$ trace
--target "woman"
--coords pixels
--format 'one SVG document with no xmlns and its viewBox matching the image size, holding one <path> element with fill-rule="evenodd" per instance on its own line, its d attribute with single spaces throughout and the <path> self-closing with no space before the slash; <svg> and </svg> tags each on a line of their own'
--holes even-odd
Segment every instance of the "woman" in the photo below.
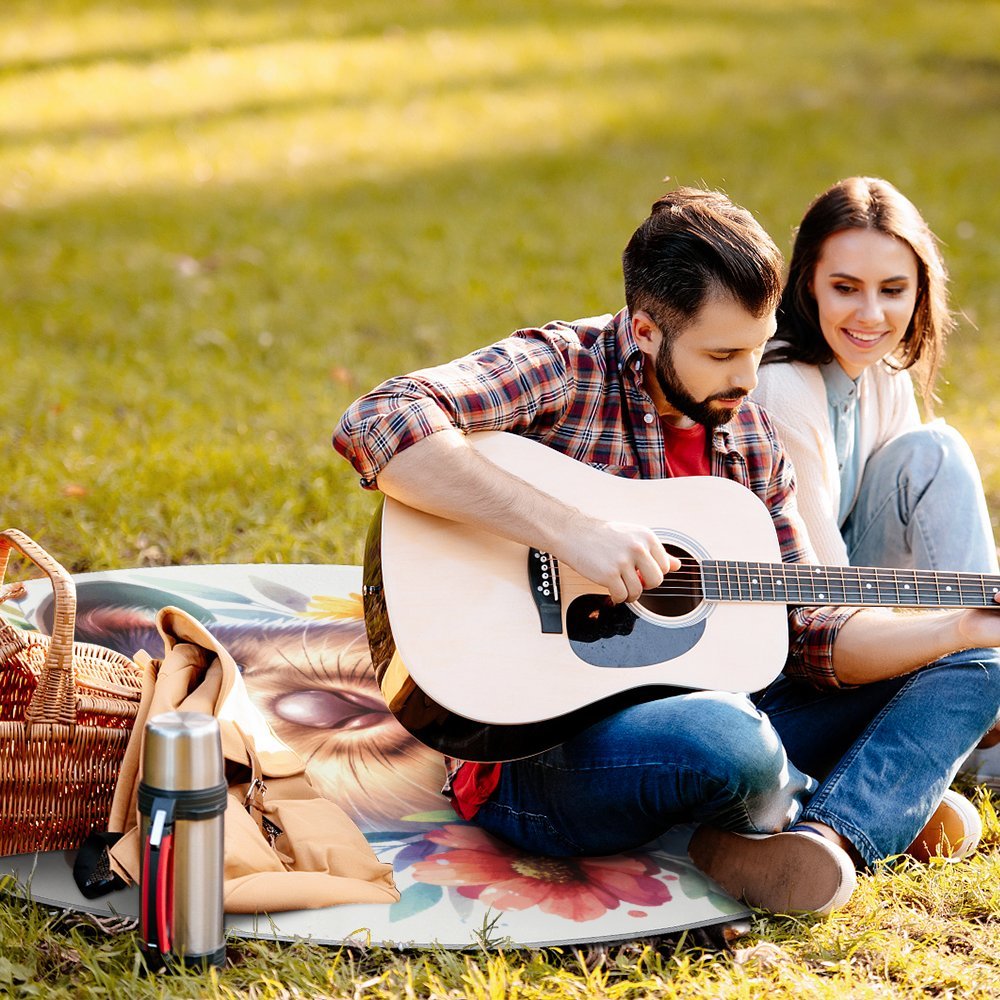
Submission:
<svg viewBox="0 0 1000 1000">
<path fill-rule="evenodd" d="M 942 421 L 921 424 L 911 371 L 928 411 L 947 336 L 954 324 L 947 305 L 947 274 L 935 237 L 914 205 L 886 180 L 853 176 L 836 184 L 813 201 L 799 226 L 779 311 L 777 335 L 761 366 L 755 397 L 768 410 L 796 468 L 799 505 L 820 563 L 997 573 L 997 554 L 978 470 L 965 440 Z M 965 826 L 979 824 L 974 809 L 950 791 L 944 803 L 965 814 Z M 979 836 L 968 828 L 958 854 L 970 852 Z"/>
</svg>

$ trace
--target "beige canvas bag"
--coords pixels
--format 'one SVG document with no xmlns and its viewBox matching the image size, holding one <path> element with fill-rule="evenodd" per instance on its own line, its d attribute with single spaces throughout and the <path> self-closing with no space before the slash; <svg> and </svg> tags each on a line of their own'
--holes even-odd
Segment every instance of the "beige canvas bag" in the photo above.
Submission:
<svg viewBox="0 0 1000 1000">
<path fill-rule="evenodd" d="M 165 607 L 155 618 L 166 649 L 163 660 L 153 660 L 143 650 L 134 658 L 145 673 L 139 713 L 126 752 L 111 808 L 109 832 L 123 834 L 110 850 L 112 870 L 128 882 L 138 882 L 140 869 L 140 839 L 137 800 L 146 719 L 169 711 L 195 711 L 214 715 L 219 723 L 229 789 L 224 838 L 224 908 L 229 913 L 255 913 L 314 908 L 343 903 L 395 902 L 400 896 L 393 883 L 391 866 L 378 861 L 361 832 L 340 807 L 318 795 L 304 774 L 304 761 L 277 737 L 251 700 L 232 655 L 199 623 L 179 608 Z"/>
</svg>

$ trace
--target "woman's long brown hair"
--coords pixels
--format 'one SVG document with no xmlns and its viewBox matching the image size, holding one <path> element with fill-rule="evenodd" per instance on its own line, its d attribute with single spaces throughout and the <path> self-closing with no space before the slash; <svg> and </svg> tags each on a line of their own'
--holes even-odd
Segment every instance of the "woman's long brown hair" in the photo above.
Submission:
<svg viewBox="0 0 1000 1000">
<path fill-rule="evenodd" d="M 871 229 L 907 243 L 917 259 L 917 294 L 914 312 L 907 330 L 897 350 L 884 361 L 891 369 L 912 369 L 926 409 L 930 412 L 934 398 L 934 386 L 944 353 L 947 337 L 955 324 L 947 302 L 947 273 L 938 245 L 938 241 L 915 206 L 888 181 L 870 177 L 851 177 L 839 182 L 817 197 L 807 209 L 796 235 L 787 278 L 778 311 L 777 334 L 762 363 L 796 360 L 819 365 L 834 358 L 820 328 L 817 303 L 811 287 L 825 240 L 836 233 L 851 229 Z"/>
</svg>

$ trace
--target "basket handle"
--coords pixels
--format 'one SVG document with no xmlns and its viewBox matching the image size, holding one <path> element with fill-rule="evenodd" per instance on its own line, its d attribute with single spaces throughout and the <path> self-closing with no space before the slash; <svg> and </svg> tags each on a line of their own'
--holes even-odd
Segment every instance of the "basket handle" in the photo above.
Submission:
<svg viewBox="0 0 1000 1000">
<path fill-rule="evenodd" d="M 73 668 L 73 649 L 76 608 L 76 591 L 74 582 L 66 570 L 36 542 L 15 527 L 0 532 L 0 584 L 5 576 L 11 548 L 15 549 L 41 569 L 49 576 L 54 591 L 55 609 L 52 634 L 36 689 L 25 713 L 25 722 L 30 725 L 51 723 L 76 726 L 76 698 Z"/>
</svg>

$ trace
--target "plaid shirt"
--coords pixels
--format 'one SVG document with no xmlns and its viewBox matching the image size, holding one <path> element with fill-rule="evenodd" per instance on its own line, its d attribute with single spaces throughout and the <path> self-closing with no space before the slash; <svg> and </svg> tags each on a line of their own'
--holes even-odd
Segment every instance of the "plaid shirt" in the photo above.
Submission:
<svg viewBox="0 0 1000 1000">
<path fill-rule="evenodd" d="M 358 470 L 364 488 L 375 489 L 379 472 L 396 453 L 439 430 L 456 427 L 466 432 L 493 430 L 517 432 L 588 464 L 628 478 L 667 478 L 665 445 L 659 417 L 641 382 L 645 357 L 633 339 L 627 309 L 615 315 L 521 330 L 498 343 L 451 363 L 390 379 L 354 403 L 341 418 L 333 438 L 334 447 Z M 815 561 L 796 507 L 793 470 L 765 412 L 752 401 L 746 401 L 730 422 L 714 430 L 710 460 L 712 474 L 734 480 L 756 493 L 768 507 L 778 536 L 783 562 Z M 840 686 L 832 665 L 833 642 L 840 627 L 856 610 L 826 607 L 789 609 L 790 652 L 783 671 L 821 687 Z M 476 764 L 446 757 L 447 780 L 443 789 L 462 818 L 471 819 L 499 782 L 501 765 Z"/>
<path fill-rule="evenodd" d="M 334 434 L 334 447 L 354 465 L 365 488 L 376 489 L 378 472 L 396 453 L 439 430 L 455 426 L 466 432 L 498 430 L 520 433 L 590 465 L 629 478 L 667 478 L 663 435 L 657 413 L 641 382 L 645 357 L 633 339 L 627 309 L 615 315 L 520 330 L 498 343 L 451 363 L 390 379 L 354 403 L 343 416 Z M 784 562 L 815 561 L 795 504 L 793 470 L 765 412 L 748 399 L 730 422 L 713 431 L 711 473 L 740 483 L 760 496 L 772 515 Z M 838 630 L 855 610 L 827 607 L 789 610 L 790 652 L 784 671 L 821 687 L 840 686 L 832 666 L 832 647 Z"/>
</svg>

